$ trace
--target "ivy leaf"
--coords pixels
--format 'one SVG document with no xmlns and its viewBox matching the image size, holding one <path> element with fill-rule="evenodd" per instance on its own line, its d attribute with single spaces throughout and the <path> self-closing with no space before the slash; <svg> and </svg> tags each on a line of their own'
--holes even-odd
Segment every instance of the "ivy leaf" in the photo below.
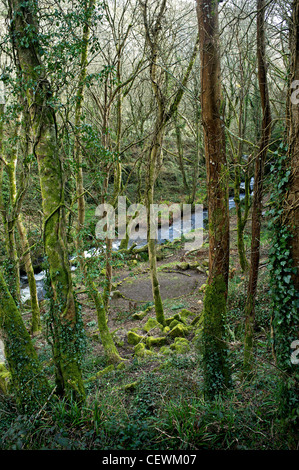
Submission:
<svg viewBox="0 0 299 470">
<path fill-rule="evenodd" d="M 284 283 L 285 281 L 288 285 L 290 283 L 291 279 L 291 275 L 288 275 L 283 277 Z"/>
</svg>

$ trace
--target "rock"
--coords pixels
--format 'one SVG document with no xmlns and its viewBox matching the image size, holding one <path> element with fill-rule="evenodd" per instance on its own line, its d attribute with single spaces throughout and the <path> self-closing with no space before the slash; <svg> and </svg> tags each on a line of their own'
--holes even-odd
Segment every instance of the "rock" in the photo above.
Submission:
<svg viewBox="0 0 299 470">
<path fill-rule="evenodd" d="M 183 326 L 183 325 L 179 323 L 169 332 L 169 335 L 174 338 L 177 337 L 184 337 L 188 332 L 187 328 Z"/>
<path fill-rule="evenodd" d="M 199 266 L 199 262 L 192 262 L 190 263 L 189 264 L 189 268 L 192 269 L 197 269 Z"/>
<path fill-rule="evenodd" d="M 139 335 L 133 331 L 131 329 L 128 333 L 127 337 L 128 339 L 128 343 L 132 345 L 136 345 L 141 342 L 144 338 L 143 336 Z"/>
<path fill-rule="evenodd" d="M 209 267 L 209 259 L 204 259 L 201 264 L 203 265 L 201 266 L 208 267 Z"/>
<path fill-rule="evenodd" d="M 167 346 L 163 346 L 161 347 L 159 352 L 164 355 L 169 355 L 173 354 L 172 350 L 168 347 Z"/>
<path fill-rule="evenodd" d="M 183 263 L 180 263 L 176 265 L 177 269 L 180 269 L 184 271 L 184 270 L 188 270 L 189 268 L 189 263 L 185 262 L 181 262 Z"/>
<path fill-rule="evenodd" d="M 127 391 L 134 391 L 138 385 L 140 381 L 141 380 L 137 380 L 137 381 L 127 384 L 124 386 L 124 390 Z"/>
<path fill-rule="evenodd" d="M 115 290 L 113 291 L 112 291 L 110 295 L 111 299 L 116 298 L 122 298 L 123 296 L 123 295 L 119 290 Z"/>
<path fill-rule="evenodd" d="M 143 326 L 143 330 L 146 332 L 148 332 L 153 329 L 159 327 L 159 328 L 163 328 L 163 327 L 155 318 L 151 318 L 151 316 L 147 321 L 145 325 Z"/>
<path fill-rule="evenodd" d="M 193 326 L 197 325 L 201 320 L 202 323 L 203 319 L 203 315 L 201 314 L 199 315 L 197 315 L 192 321 L 190 325 Z"/>
<path fill-rule="evenodd" d="M 206 274 L 206 271 L 204 267 L 199 266 L 196 268 L 198 272 L 202 274 Z"/>
<path fill-rule="evenodd" d="M 171 325 L 170 324 L 173 320 L 177 320 L 180 321 L 181 319 L 179 314 L 178 313 L 170 317 L 165 320 L 167 326 Z"/>
<path fill-rule="evenodd" d="M 135 320 L 141 320 L 147 315 L 147 311 L 142 311 L 138 312 L 132 315 L 132 319 Z"/>
<path fill-rule="evenodd" d="M 144 357 L 148 355 L 152 355 L 154 353 L 146 348 L 144 343 L 138 343 L 134 348 L 134 352 L 135 356 L 140 357 Z"/>
<path fill-rule="evenodd" d="M 180 321 L 174 319 L 170 324 L 169 327 L 171 331 L 175 326 L 176 326 L 182 322 L 178 322 Z"/>
<path fill-rule="evenodd" d="M 165 345 L 166 341 L 166 337 L 155 337 L 151 336 L 146 339 L 146 344 L 148 348 L 154 347 L 157 346 L 159 347 Z"/>
<path fill-rule="evenodd" d="M 135 320 L 142 320 L 147 314 L 149 312 L 153 309 L 153 306 L 148 306 L 145 310 L 138 312 L 131 316 Z"/>
<path fill-rule="evenodd" d="M 186 309 L 184 309 L 180 312 L 179 316 L 180 314 L 181 319 L 185 319 L 190 316 L 194 316 L 194 313 Z"/>
<path fill-rule="evenodd" d="M 189 341 L 185 338 L 180 337 L 176 337 L 175 340 L 174 345 L 173 345 L 176 352 L 180 354 L 182 354 L 187 353 L 190 349 Z"/>
</svg>

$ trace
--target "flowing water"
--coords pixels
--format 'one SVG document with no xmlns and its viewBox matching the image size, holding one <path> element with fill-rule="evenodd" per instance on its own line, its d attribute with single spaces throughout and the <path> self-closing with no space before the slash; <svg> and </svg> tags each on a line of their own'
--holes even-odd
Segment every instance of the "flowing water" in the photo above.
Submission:
<svg viewBox="0 0 299 470">
<path fill-rule="evenodd" d="M 183 217 L 173 221 L 173 224 L 169 228 L 165 226 L 158 229 L 157 241 L 161 244 L 168 240 L 172 241 L 196 229 L 203 228 L 205 224 L 205 220 L 207 219 L 207 212 L 205 209 L 202 214 L 192 213 L 188 220 L 183 215 Z M 35 275 L 38 297 L 39 301 L 43 299 L 45 295 L 44 281 L 46 274 L 44 270 Z M 147 244 L 146 229 L 144 228 L 138 231 L 138 236 L 136 235 L 131 239 L 129 241 L 129 247 L 135 242 L 139 248 Z M 21 279 L 21 298 L 24 303 L 30 298 L 30 293 L 27 276 L 22 274 Z M 99 255 L 102 250 L 93 248 L 84 252 L 85 257 L 87 258 Z M 114 241 L 112 246 L 113 250 L 119 250 L 120 240 Z M 235 205 L 234 198 L 230 196 L 229 201 L 229 209 L 232 209 Z M 245 183 L 241 183 L 241 190 L 245 190 Z M 251 192 L 253 187 L 253 177 L 250 182 Z M 244 196 L 241 192 L 240 196 L 241 200 Z M 75 270 L 74 266 L 70 269 Z"/>
<path fill-rule="evenodd" d="M 161 244 L 168 240 L 172 241 L 179 238 L 184 234 L 185 235 L 195 229 L 203 228 L 207 219 L 207 211 L 203 211 L 203 213 L 193 213 L 187 217 L 189 218 L 184 217 L 174 220 L 172 225 L 168 228 L 168 227 L 163 226 L 158 229 L 158 234 L 157 241 Z M 45 270 L 35 274 L 38 297 L 39 301 L 45 298 L 45 290 L 44 283 L 46 275 Z M 21 274 L 21 298 L 23 302 L 25 302 L 30 299 L 30 293 L 27 276 Z M 136 242 L 138 248 L 147 244 L 145 228 L 137 232 L 139 234 L 129 241 L 129 246 Z M 100 253 L 99 249 L 93 248 L 83 253 L 87 258 L 99 255 Z M 0 363 L 5 361 L 3 342 L 0 339 Z M 113 250 L 118 250 L 121 241 L 113 241 Z M 229 209 L 235 207 L 234 199 L 230 196 L 229 201 Z M 241 188 L 243 191 L 245 187 L 244 183 L 241 183 Z M 252 192 L 253 182 L 253 177 L 250 183 Z M 244 194 L 240 194 L 240 198 L 244 198 Z M 72 266 L 72 270 L 76 270 L 76 266 Z M 75 258 L 74 256 L 71 260 Z"/>
</svg>

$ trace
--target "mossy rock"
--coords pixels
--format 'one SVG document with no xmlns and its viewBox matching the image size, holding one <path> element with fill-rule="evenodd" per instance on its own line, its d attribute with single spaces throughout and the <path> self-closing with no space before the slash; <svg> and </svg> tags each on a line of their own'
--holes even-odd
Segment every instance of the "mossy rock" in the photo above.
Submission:
<svg viewBox="0 0 299 470">
<path fill-rule="evenodd" d="M 144 337 L 131 330 L 130 330 L 127 335 L 128 343 L 132 345 L 136 345 L 141 342 L 143 341 Z"/>
<path fill-rule="evenodd" d="M 147 314 L 149 312 L 153 309 L 153 306 L 150 306 L 145 309 L 146 310 L 140 311 L 138 312 L 133 315 L 132 314 L 132 319 L 137 320 L 142 320 Z"/>
<path fill-rule="evenodd" d="M 181 323 L 181 322 L 175 319 L 169 324 L 169 329 L 171 330 L 177 325 Z"/>
<path fill-rule="evenodd" d="M 204 259 L 201 264 L 203 265 L 201 266 L 208 267 L 209 267 L 209 259 Z"/>
<path fill-rule="evenodd" d="M 163 333 L 167 334 L 170 330 L 170 327 L 169 326 L 165 326 L 163 330 Z"/>
<path fill-rule="evenodd" d="M 189 267 L 189 263 L 185 262 L 182 262 L 178 264 L 175 266 L 179 269 L 184 271 L 189 269 L 190 265 Z"/>
<path fill-rule="evenodd" d="M 206 269 L 205 268 L 201 266 L 197 266 L 196 270 L 200 273 L 205 274 L 206 274 Z"/>
<path fill-rule="evenodd" d="M 6 368 L 4 363 L 0 363 L 0 391 L 1 389 L 3 393 L 6 394 L 8 393 L 8 388 L 10 383 L 11 375 L 9 371 Z"/>
<path fill-rule="evenodd" d="M 147 321 L 145 325 L 143 326 L 143 330 L 148 333 L 151 330 L 158 327 L 159 329 L 163 328 L 163 326 L 154 318 L 150 317 Z"/>
<path fill-rule="evenodd" d="M 188 334 L 188 330 L 185 326 L 181 324 L 177 324 L 169 333 L 170 336 L 174 338 L 179 337 L 184 337 Z"/>
<path fill-rule="evenodd" d="M 111 299 L 113 299 L 122 298 L 123 296 L 123 295 L 119 290 L 115 290 L 113 291 L 112 291 L 110 295 Z"/>
<path fill-rule="evenodd" d="M 185 338 L 180 337 L 176 337 L 173 345 L 176 352 L 180 354 L 183 354 L 188 352 L 189 350 L 190 352 L 190 346 L 189 341 Z"/>
<path fill-rule="evenodd" d="M 127 384 L 124 386 L 124 390 L 128 392 L 130 392 L 135 390 L 139 384 L 140 380 L 137 380 L 137 381 Z"/>
<path fill-rule="evenodd" d="M 181 319 L 180 315 L 178 313 L 170 317 L 165 320 L 166 325 L 169 326 L 173 320 L 175 320 L 180 321 Z"/>
<path fill-rule="evenodd" d="M 185 319 L 190 316 L 194 316 L 194 313 L 186 309 L 184 309 L 180 312 L 179 316 L 180 314 L 181 319 Z"/>
<path fill-rule="evenodd" d="M 196 326 L 198 324 L 203 322 L 203 314 L 200 314 L 198 315 L 194 318 L 190 324 L 192 326 Z"/>
<path fill-rule="evenodd" d="M 144 357 L 148 355 L 152 355 L 153 353 L 153 352 L 147 349 L 144 343 L 138 343 L 134 348 L 134 352 L 135 356 L 140 357 Z"/>
<path fill-rule="evenodd" d="M 165 345 L 166 341 L 167 341 L 166 337 L 157 337 L 149 336 L 146 340 L 146 344 L 148 348 L 155 347 L 160 347 L 164 345 Z"/>
<path fill-rule="evenodd" d="M 132 315 L 132 319 L 135 320 L 141 320 L 147 315 L 147 311 L 142 311 L 138 312 Z"/>
<path fill-rule="evenodd" d="M 190 262 L 189 264 L 189 268 L 192 269 L 197 269 L 199 266 L 199 262 Z"/>
<path fill-rule="evenodd" d="M 173 352 L 170 348 L 171 347 L 166 346 L 162 346 L 160 349 L 159 353 L 168 356 L 166 355 L 170 355 L 174 353 Z"/>
</svg>

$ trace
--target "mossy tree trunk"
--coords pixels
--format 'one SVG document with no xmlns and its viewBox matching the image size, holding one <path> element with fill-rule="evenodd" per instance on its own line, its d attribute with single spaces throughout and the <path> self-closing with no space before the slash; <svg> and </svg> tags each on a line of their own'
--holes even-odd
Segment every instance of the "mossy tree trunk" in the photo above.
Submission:
<svg viewBox="0 0 299 470">
<path fill-rule="evenodd" d="M 80 137 L 80 131 L 82 115 L 82 108 L 84 97 L 84 93 L 86 80 L 88 60 L 88 50 L 90 31 L 90 23 L 95 5 L 95 0 L 88 0 L 85 4 L 85 22 L 83 27 L 80 68 L 77 92 L 76 95 L 75 118 L 75 128 L 76 132 L 75 147 L 76 175 L 76 190 L 78 206 L 77 234 L 77 238 L 81 238 L 80 237 L 84 228 L 85 216 L 85 203 L 82 164 L 83 166 Z"/>
<path fill-rule="evenodd" d="M 29 242 L 28 241 L 26 229 L 23 223 L 21 214 L 18 215 L 17 222 L 17 226 L 19 234 L 22 250 L 22 255 L 28 280 L 30 294 L 31 310 L 31 325 L 30 329 L 32 334 L 35 335 L 41 331 L 41 324 L 40 311 L 37 292 L 36 284 L 32 262 L 31 258 Z"/>
<path fill-rule="evenodd" d="M 178 113 L 176 111 L 174 119 L 175 126 L 177 148 L 179 160 L 179 166 L 181 171 L 183 183 L 183 187 L 187 195 L 189 192 L 189 187 L 184 166 L 183 144 L 182 143 L 182 135 L 181 128 L 182 130 L 182 125 L 179 121 Z"/>
<path fill-rule="evenodd" d="M 4 103 L 0 105 L 0 150 L 1 154 L 0 171 L 0 208 L 4 230 L 5 245 L 7 256 L 7 262 L 5 268 L 6 273 L 8 277 L 8 283 L 10 291 L 15 301 L 19 304 L 20 302 L 20 278 L 19 261 L 16 243 L 15 234 L 16 220 L 17 216 L 15 208 L 15 203 L 17 195 L 16 180 L 17 150 L 17 143 L 20 125 L 19 116 L 16 117 L 16 123 L 13 136 L 12 136 L 10 148 L 8 150 L 8 155 L 4 155 L 4 150 L 3 141 L 4 137 L 3 132 L 3 125 L 5 120 L 4 107 Z M 3 187 L 4 169 L 7 175 L 9 190 L 9 200 L 8 205 L 4 199 Z"/>
<path fill-rule="evenodd" d="M 63 175 L 63 171 L 59 153 L 55 112 L 50 103 L 52 95 L 51 86 L 46 77 L 39 55 L 39 42 L 36 10 L 37 6 L 35 2 L 29 1 L 9 0 L 10 34 L 16 60 L 16 64 L 19 75 L 22 80 L 30 114 L 32 132 L 34 144 L 34 151 L 38 164 L 44 219 L 44 246 L 49 265 L 49 271 L 53 305 L 51 312 L 51 322 L 53 334 L 53 348 L 56 377 L 57 393 L 71 396 L 80 401 L 85 398 L 85 394 L 80 366 L 80 347 L 82 339 L 82 332 L 79 327 L 80 317 L 74 295 L 65 237 L 65 217 Z"/>
<path fill-rule="evenodd" d="M 160 288 L 157 272 L 156 247 L 156 240 L 150 236 L 156 229 L 150 225 L 155 222 L 151 216 L 152 205 L 154 204 L 154 188 L 158 175 L 162 157 L 162 147 L 165 129 L 167 124 L 177 112 L 180 103 L 184 93 L 186 85 L 189 79 L 198 51 L 198 38 L 195 44 L 189 63 L 180 85 L 173 98 L 169 101 L 167 94 L 165 72 L 158 72 L 158 58 L 161 36 L 162 38 L 161 30 L 166 9 L 166 0 L 161 1 L 156 10 L 156 16 L 153 20 L 149 11 L 150 7 L 148 0 L 140 3 L 142 10 L 147 46 L 149 50 L 150 74 L 151 83 L 157 107 L 154 129 L 148 148 L 147 173 L 145 193 L 145 197 L 147 209 L 147 224 L 148 250 L 152 288 L 157 320 L 164 326 L 165 320 L 163 305 L 161 297 Z"/>
<path fill-rule="evenodd" d="M 244 67 L 239 44 L 239 38 L 237 38 L 239 49 L 239 57 L 240 79 L 241 85 L 239 93 L 239 105 L 238 128 L 238 142 L 235 161 L 234 162 L 234 171 L 235 175 L 234 184 L 234 200 L 236 208 L 237 220 L 237 245 L 240 265 L 242 272 L 247 271 L 249 266 L 246 255 L 244 239 L 244 231 L 248 218 L 249 213 L 250 191 L 248 168 L 248 163 L 245 172 L 245 188 L 244 207 L 244 211 L 242 212 L 240 196 L 241 172 L 243 164 L 243 141 L 247 118 L 247 101 L 245 98 L 245 86 Z"/>
<path fill-rule="evenodd" d="M 163 127 L 158 117 L 156 124 L 156 128 L 149 152 L 149 157 L 147 179 L 146 195 L 147 217 L 147 231 L 148 249 L 150 273 L 152 286 L 153 296 L 157 321 L 162 325 L 165 325 L 165 319 L 162 298 L 161 299 L 160 287 L 157 273 L 156 238 L 151 238 L 152 233 L 156 231 L 157 227 L 154 227 L 154 216 L 153 218 L 151 209 L 154 203 L 154 185 L 156 180 L 157 164 L 159 155 L 161 151 L 163 136 Z"/>
<path fill-rule="evenodd" d="M 197 9 L 200 40 L 201 64 L 201 101 L 207 174 L 209 232 L 209 276 L 205 294 L 204 303 L 203 357 L 204 365 L 205 397 L 213 399 L 230 385 L 230 373 L 227 361 L 227 349 L 225 331 L 226 304 L 228 283 L 229 263 L 229 226 L 228 203 L 228 174 L 225 145 L 224 126 L 220 116 L 221 91 L 220 80 L 220 64 L 218 34 L 218 0 L 198 0 Z"/>
<path fill-rule="evenodd" d="M 265 34 L 265 4 L 264 0 L 257 0 L 257 43 L 258 73 L 259 85 L 263 117 L 262 122 L 262 135 L 259 148 L 259 152 L 255 162 L 254 191 L 252 207 L 252 231 L 251 254 L 249 278 L 245 310 L 244 371 L 248 372 L 252 369 L 253 361 L 253 345 L 255 314 L 255 302 L 258 278 L 258 274 L 260 254 L 260 242 L 262 211 L 263 185 L 264 173 L 264 166 L 271 134 L 271 118 L 269 94 L 268 90 L 266 57 Z"/>
<path fill-rule="evenodd" d="M 288 161 L 291 172 L 289 188 L 284 209 L 284 224 L 289 226 L 292 235 L 291 244 L 291 256 L 295 270 L 292 275 L 292 279 L 297 292 L 299 291 L 299 275 L 298 277 L 299 262 L 299 177 L 299 105 L 290 103 L 289 108 L 289 115 L 290 117 L 288 129 Z M 291 72 L 290 80 L 291 84 L 299 80 L 299 0 L 293 0 L 293 12 L 291 41 Z"/>
<path fill-rule="evenodd" d="M 299 379 L 298 349 L 299 341 L 299 317 L 298 313 L 299 291 L 299 157 L 299 105 L 298 101 L 299 65 L 299 0 L 293 0 L 293 6 L 292 19 L 290 27 L 290 40 L 291 62 L 289 80 L 288 109 L 286 118 L 287 140 L 287 153 L 283 157 L 283 161 L 277 183 L 279 190 L 276 194 L 275 207 L 275 212 L 273 240 L 271 252 L 272 263 L 271 274 L 273 346 L 275 361 L 280 371 L 279 402 L 278 414 L 287 432 L 292 438 L 292 446 L 297 449 L 299 425 L 299 391 L 298 387 Z M 296 96 L 295 101 L 291 100 L 293 91 Z"/>
<path fill-rule="evenodd" d="M 20 289 L 19 262 L 15 241 L 15 226 L 18 231 L 22 251 L 22 255 L 29 284 L 30 298 L 32 312 L 31 317 L 31 333 L 36 334 L 41 331 L 40 313 L 36 285 L 29 244 L 25 227 L 23 223 L 21 214 L 22 202 L 26 193 L 29 180 L 29 167 L 27 161 L 29 145 L 29 131 L 28 120 L 24 112 L 22 120 L 17 119 L 17 123 L 15 133 L 13 140 L 14 144 L 8 152 L 6 167 L 8 175 L 10 191 L 10 214 L 6 211 L 9 230 L 8 243 L 10 256 L 13 256 L 15 267 L 14 271 L 16 278 L 16 289 Z M 16 170 L 18 162 L 18 153 L 23 152 L 22 172 L 19 184 L 17 189 L 17 181 Z M 23 131 L 25 134 L 25 145 L 24 150 L 19 141 L 21 138 L 21 126 L 23 126 Z"/>
<path fill-rule="evenodd" d="M 0 273 L 0 327 L 4 341 L 5 355 L 11 375 L 13 390 L 18 405 L 23 412 L 30 413 L 39 409 L 44 405 L 50 394 L 51 390 L 47 380 L 44 375 L 42 366 L 33 345 L 29 334 L 26 329 L 20 313 L 8 289 L 1 272 Z"/>
<path fill-rule="evenodd" d="M 198 187 L 199 179 L 199 173 L 202 156 L 204 152 L 203 151 L 202 135 L 201 126 L 201 111 L 200 106 L 197 102 L 193 105 L 195 110 L 195 122 L 196 130 L 195 128 L 196 144 L 196 151 L 194 161 L 193 173 L 192 184 L 192 189 L 189 201 L 190 204 L 194 204 L 196 199 L 196 192 Z"/>
<path fill-rule="evenodd" d="M 23 222 L 23 218 L 21 212 L 21 200 L 25 195 L 29 183 L 30 165 L 28 162 L 28 158 L 31 147 L 30 138 L 30 125 L 28 111 L 25 107 L 22 115 L 23 139 L 23 146 L 20 142 L 19 148 L 19 152 L 23 154 L 22 169 L 22 175 L 19 184 L 19 192 L 22 196 L 16 198 L 15 203 L 16 209 L 17 207 L 16 221 L 22 252 L 21 258 L 24 263 L 29 285 L 31 309 L 31 326 L 30 330 L 33 335 L 38 334 L 41 330 L 41 326 L 40 309 L 38 299 L 37 290 L 31 254 L 26 228 Z M 24 101 L 23 106 L 26 107 L 26 102 Z"/>
</svg>

